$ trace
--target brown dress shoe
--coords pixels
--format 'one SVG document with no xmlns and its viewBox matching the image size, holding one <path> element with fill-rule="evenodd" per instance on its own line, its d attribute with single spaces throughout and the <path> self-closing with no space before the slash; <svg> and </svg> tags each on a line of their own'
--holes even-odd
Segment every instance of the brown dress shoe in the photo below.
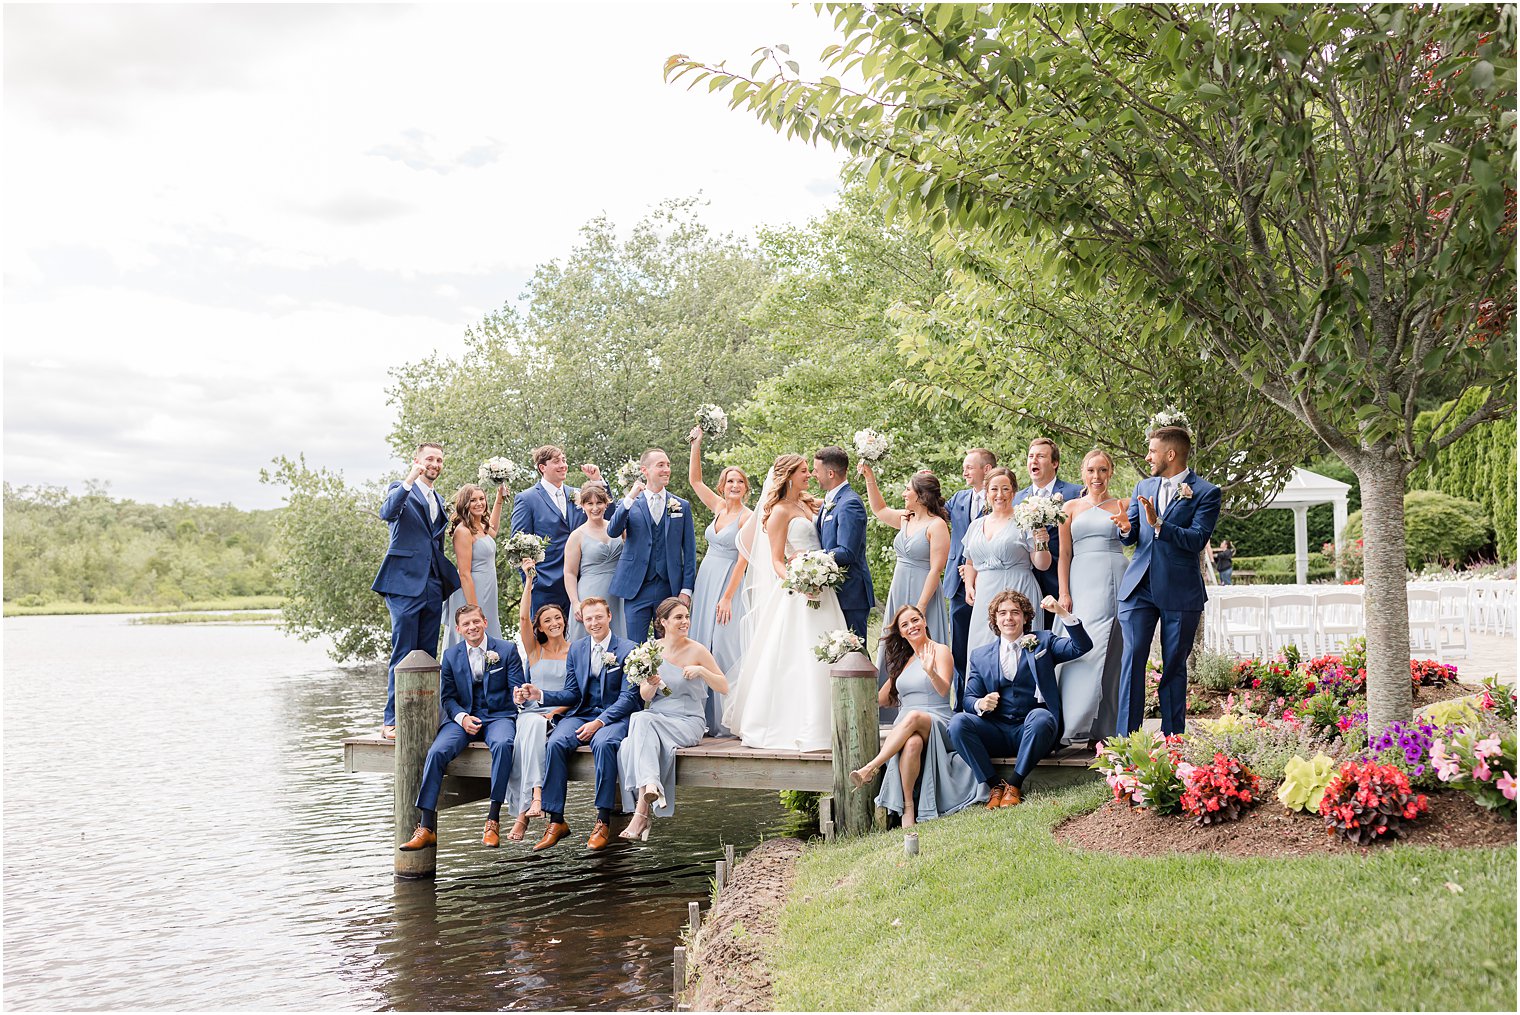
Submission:
<svg viewBox="0 0 1520 1015">
<path fill-rule="evenodd" d="M 434 831 L 419 824 L 416 829 L 412 838 L 398 847 L 400 851 L 416 851 L 427 847 L 436 845 L 437 837 Z"/>
<path fill-rule="evenodd" d="M 603 849 L 611 842 L 612 832 L 607 822 L 597 821 L 591 834 L 586 843 L 587 848 L 594 851 Z"/>
<path fill-rule="evenodd" d="M 570 831 L 568 824 L 561 822 L 551 822 L 547 827 L 543 836 L 533 848 L 534 851 L 540 851 L 553 846 Z"/>
<path fill-rule="evenodd" d="M 1007 784 L 1001 783 L 989 789 L 989 796 L 985 807 L 990 810 L 999 808 L 1002 804 L 1002 793 Z"/>
<path fill-rule="evenodd" d="M 1001 799 L 1000 806 L 1005 808 L 1015 806 L 1021 804 L 1021 793 L 1020 788 L 1008 784 L 1004 789 Z"/>
<path fill-rule="evenodd" d="M 499 822 L 489 818 L 485 823 L 482 841 L 483 846 L 490 848 L 498 848 L 500 839 L 499 834 Z"/>
</svg>

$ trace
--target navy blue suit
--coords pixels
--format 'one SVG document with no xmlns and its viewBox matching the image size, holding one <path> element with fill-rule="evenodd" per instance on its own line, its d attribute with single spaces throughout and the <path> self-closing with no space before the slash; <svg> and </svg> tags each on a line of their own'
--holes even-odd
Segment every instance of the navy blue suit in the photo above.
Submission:
<svg viewBox="0 0 1520 1015">
<path fill-rule="evenodd" d="M 487 659 L 483 681 L 476 685 L 470 665 L 467 642 L 461 641 L 445 652 L 441 662 L 440 689 L 444 719 L 426 756 L 417 807 L 435 811 L 447 765 L 473 741 L 485 741 L 491 753 L 490 799 L 498 804 L 504 801 L 511 771 L 517 710 L 513 702 L 513 690 L 525 682 L 525 674 L 515 644 L 487 636 L 483 647 L 498 656 L 494 664 Z M 471 735 L 455 720 L 460 712 L 482 720 L 480 732 Z"/>
<path fill-rule="evenodd" d="M 575 502 L 579 490 L 566 484 L 562 487 L 566 500 L 566 514 L 562 517 L 552 498 L 540 482 L 517 494 L 513 501 L 510 523 L 511 534 L 525 532 L 547 539 L 544 559 L 537 564 L 533 595 L 534 608 L 553 603 L 568 611 L 569 601 L 563 578 L 565 547 L 569 534 L 586 521 L 586 515 Z"/>
<path fill-rule="evenodd" d="M 1051 557 L 1050 566 L 1043 570 L 1035 568 L 1035 576 L 1042 595 L 1059 595 L 1059 580 L 1060 526 L 1047 527 Z M 1061 494 L 1064 504 L 1085 495 L 1084 487 L 1056 478 L 1051 485 L 1052 494 Z M 1013 502 L 1015 506 L 1032 494 L 1033 486 L 1021 490 L 1014 495 Z M 1045 628 L 1053 627 L 1054 615 L 1048 611 L 1042 611 Z M 1034 603 L 1035 608 L 1040 609 L 1039 603 Z"/>
<path fill-rule="evenodd" d="M 821 509 L 815 522 L 822 550 L 832 553 L 837 564 L 846 569 L 845 581 L 837 590 L 838 601 L 848 628 L 864 641 L 866 634 L 866 625 L 870 610 L 876 605 L 872 580 L 867 562 L 866 513 L 864 504 L 849 483 L 845 482 L 835 490 L 832 504 Z"/>
<path fill-rule="evenodd" d="M 582 724 L 599 719 L 604 724 L 590 739 L 595 767 L 595 798 L 597 808 L 617 808 L 618 748 L 627 734 L 628 716 L 644 707 L 638 688 L 627 682 L 621 663 L 637 644 L 611 633 L 609 648 L 617 662 L 596 675 L 591 656 L 593 641 L 588 635 L 573 642 L 567 652 L 565 681 L 562 691 L 544 691 L 543 702 L 550 707 L 568 706 L 571 710 L 558 720 L 546 743 L 547 763 L 542 795 L 542 807 L 546 812 L 562 814 L 564 810 L 570 757 L 580 744 L 575 732 Z"/>
<path fill-rule="evenodd" d="M 1062 726 L 1060 688 L 1056 678 L 1055 665 L 1076 659 L 1091 649 L 1093 642 L 1077 618 L 1072 617 L 1063 636 L 1047 631 L 1034 632 L 1038 642 L 1033 649 L 1022 650 L 1017 672 L 1011 680 L 1003 675 L 1000 657 L 1002 638 L 980 647 L 970 654 L 968 675 L 960 706 L 962 710 L 951 719 L 947 733 L 956 752 L 970 765 L 979 780 L 990 785 L 996 780 L 990 757 L 1016 755 L 1015 774 L 1022 780 L 1057 743 Z M 997 707 L 984 715 L 976 714 L 976 702 L 995 691 L 1001 695 Z M 1037 703 L 1034 693 L 1037 684 L 1044 703 Z"/>
<path fill-rule="evenodd" d="M 625 631 L 630 639 L 640 643 L 647 639 L 653 612 L 663 600 L 695 586 L 696 562 L 694 527 L 690 503 L 666 490 L 665 495 L 666 508 L 658 522 L 652 519 L 645 493 L 641 492 L 628 507 L 620 499 L 608 521 L 608 537 L 625 536 L 623 550 L 609 590 L 610 594 L 624 600 Z"/>
<path fill-rule="evenodd" d="M 395 724 L 394 667 L 411 652 L 420 648 L 436 659 L 444 600 L 461 586 L 456 568 L 446 555 L 444 548 L 448 514 L 442 498 L 417 481 L 409 491 L 400 481 L 391 483 L 378 515 L 390 525 L 389 547 L 371 589 L 385 597 L 392 624 L 392 650 L 388 672 L 388 688 L 382 723 L 388 726 Z M 437 506 L 437 521 L 430 519 L 427 498 L 431 495 Z"/>
<path fill-rule="evenodd" d="M 950 519 L 951 542 L 941 591 L 949 603 L 952 653 L 958 671 L 964 675 L 968 666 L 966 656 L 970 623 L 974 609 L 964 601 L 964 587 L 958 567 L 965 562 L 963 544 L 970 524 L 974 490 L 966 489 L 953 494 L 947 503 Z"/>
<path fill-rule="evenodd" d="M 1122 542 L 1138 547 L 1120 583 L 1118 617 L 1124 635 L 1125 653 L 1120 679 L 1117 733 L 1124 736 L 1143 726 L 1147 658 L 1158 621 L 1161 625 L 1163 662 L 1159 692 L 1163 734 L 1181 734 L 1185 731 L 1187 662 L 1206 598 L 1198 557 L 1212 535 L 1221 506 L 1221 490 L 1189 469 L 1176 478 L 1191 488 L 1191 498 L 1174 494 L 1160 518 L 1160 536 L 1144 520 L 1139 498 L 1144 495 L 1156 505 L 1162 482 L 1159 477 L 1144 478 L 1134 489 L 1128 515 L 1130 530 Z"/>
</svg>

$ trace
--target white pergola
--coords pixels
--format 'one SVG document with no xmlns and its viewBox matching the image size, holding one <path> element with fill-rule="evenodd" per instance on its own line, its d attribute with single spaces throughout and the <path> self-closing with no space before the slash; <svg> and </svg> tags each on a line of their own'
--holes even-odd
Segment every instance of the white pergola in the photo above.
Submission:
<svg viewBox="0 0 1520 1015">
<path fill-rule="evenodd" d="M 1333 538 L 1336 555 L 1339 560 L 1343 543 L 1343 532 L 1347 519 L 1347 497 L 1351 485 L 1301 468 L 1295 468 L 1288 482 L 1264 507 L 1276 509 L 1291 509 L 1294 515 L 1295 563 L 1297 584 L 1306 584 L 1308 577 L 1308 557 L 1307 512 L 1310 507 L 1328 503 L 1332 505 L 1334 514 Z"/>
</svg>

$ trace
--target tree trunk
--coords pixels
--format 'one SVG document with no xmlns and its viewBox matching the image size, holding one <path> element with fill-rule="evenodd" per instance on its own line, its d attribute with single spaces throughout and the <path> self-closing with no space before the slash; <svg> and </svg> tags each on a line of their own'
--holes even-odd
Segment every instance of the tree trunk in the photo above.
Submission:
<svg viewBox="0 0 1520 1015">
<path fill-rule="evenodd" d="M 1362 494 L 1364 550 L 1364 610 L 1367 640 L 1368 727 L 1374 734 L 1395 720 L 1407 722 L 1412 718 L 1412 696 L 1409 663 L 1408 599 L 1406 581 L 1406 545 L 1403 502 L 1405 474 L 1401 463 L 1368 455 L 1355 466 Z"/>
</svg>

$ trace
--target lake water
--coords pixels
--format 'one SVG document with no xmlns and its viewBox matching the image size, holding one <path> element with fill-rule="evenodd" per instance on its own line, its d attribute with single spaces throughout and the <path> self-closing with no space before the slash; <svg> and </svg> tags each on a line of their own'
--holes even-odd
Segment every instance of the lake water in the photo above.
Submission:
<svg viewBox="0 0 1520 1015">
<path fill-rule="evenodd" d="M 672 957 L 690 900 L 707 900 L 712 866 L 726 841 L 744 849 L 784 827 L 785 815 L 774 793 L 679 789 L 676 818 L 657 822 L 648 844 L 616 844 L 598 855 L 582 848 L 594 817 L 588 785 L 571 784 L 571 838 L 541 855 L 513 842 L 491 851 L 478 846 L 485 802 L 441 811 L 437 881 L 399 884 L 392 879 L 390 777 L 344 773 L 341 737 L 376 728 L 385 692 L 384 669 L 333 665 L 318 644 L 304 644 L 262 624 L 136 626 L 122 616 L 5 618 L 4 622 L 4 1004 L 8 1008 L 670 1009 Z"/>
</svg>

